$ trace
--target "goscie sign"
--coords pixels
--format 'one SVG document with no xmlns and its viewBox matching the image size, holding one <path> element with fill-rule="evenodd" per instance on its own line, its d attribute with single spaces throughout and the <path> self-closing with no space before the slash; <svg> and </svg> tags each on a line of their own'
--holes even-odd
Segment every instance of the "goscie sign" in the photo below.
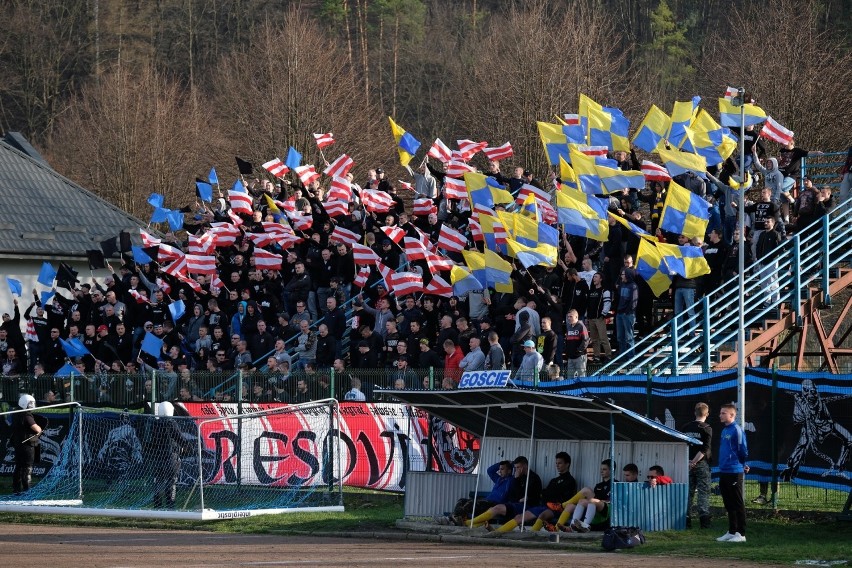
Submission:
<svg viewBox="0 0 852 568">
<path fill-rule="evenodd" d="M 468 388 L 495 387 L 506 387 L 510 374 L 510 370 L 495 370 L 491 371 L 475 371 L 463 373 L 459 383 L 459 389 Z"/>
</svg>

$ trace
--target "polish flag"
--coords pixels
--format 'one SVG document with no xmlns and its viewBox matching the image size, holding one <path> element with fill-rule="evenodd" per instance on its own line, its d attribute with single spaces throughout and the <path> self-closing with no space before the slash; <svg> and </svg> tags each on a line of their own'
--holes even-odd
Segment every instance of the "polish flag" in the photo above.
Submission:
<svg viewBox="0 0 852 568">
<path fill-rule="evenodd" d="M 449 177 L 444 178 L 444 194 L 447 199 L 467 199 L 468 195 L 465 183 L 464 181 Z"/>
<path fill-rule="evenodd" d="M 647 160 L 643 160 L 641 166 L 641 170 L 646 180 L 651 181 L 670 181 L 672 178 L 667 169 L 664 167 Z"/>
<path fill-rule="evenodd" d="M 384 226 L 380 228 L 386 235 L 390 239 L 395 243 L 397 243 L 405 237 L 405 231 L 398 227 Z"/>
<path fill-rule="evenodd" d="M 215 256 L 209 255 L 201 255 L 187 254 L 186 256 L 187 272 L 191 274 L 200 274 L 211 275 L 217 273 L 216 260 Z"/>
<path fill-rule="evenodd" d="M 307 187 L 311 183 L 320 177 L 320 174 L 315 171 L 314 165 L 306 165 L 304 166 L 299 166 L 294 170 L 297 174 L 303 185 Z"/>
<path fill-rule="evenodd" d="M 513 156 L 513 149 L 509 141 L 503 145 L 496 147 L 488 147 L 483 149 L 483 151 L 489 160 L 496 161 L 506 159 Z"/>
<path fill-rule="evenodd" d="M 228 191 L 231 210 L 235 213 L 240 213 L 250 215 L 253 213 L 252 202 L 252 198 L 248 193 L 230 190 Z"/>
<path fill-rule="evenodd" d="M 181 250 L 166 244 L 161 243 L 159 246 L 157 261 L 162 264 L 166 262 L 182 259 L 185 255 Z"/>
<path fill-rule="evenodd" d="M 413 272 L 399 272 L 390 274 L 390 289 L 398 299 L 399 298 L 419 292 L 423 291 L 423 283 L 422 276 Z"/>
<path fill-rule="evenodd" d="M 159 245 L 161 243 L 161 239 L 157 238 L 153 236 L 143 229 L 140 228 L 140 235 L 144 247 L 147 247 Z"/>
<path fill-rule="evenodd" d="M 739 89 L 732 87 L 727 86 L 724 95 L 723 99 L 724 98 L 730 101 L 734 97 L 738 95 L 738 90 Z"/>
<path fill-rule="evenodd" d="M 445 164 L 450 161 L 451 152 L 448 146 L 441 141 L 440 138 L 437 138 L 427 154 L 427 156 L 437 159 Z"/>
<path fill-rule="evenodd" d="M 198 237 L 191 234 L 190 233 L 188 243 L 188 252 L 192 254 L 210 255 L 214 253 L 215 245 L 212 234 L 205 233 Z"/>
<path fill-rule="evenodd" d="M 470 172 L 476 172 L 475 168 L 461 161 L 454 161 L 449 162 L 446 168 L 446 175 L 453 178 L 463 178 L 464 174 Z"/>
<path fill-rule="evenodd" d="M 335 200 L 339 200 L 347 202 L 351 201 L 352 195 L 351 183 L 346 177 L 333 177 L 330 186 L 329 192 L 327 196 L 329 201 Z"/>
<path fill-rule="evenodd" d="M 315 139 L 318 149 L 322 150 L 324 148 L 331 145 L 335 142 L 333 135 L 330 131 L 329 133 L 323 133 L 319 134 L 315 133 L 313 135 Z"/>
<path fill-rule="evenodd" d="M 324 208 L 327 214 L 331 217 L 335 217 L 349 214 L 349 210 L 348 201 L 338 200 L 331 200 L 323 203 Z"/>
<path fill-rule="evenodd" d="M 448 282 L 438 275 L 433 275 L 432 279 L 424 289 L 424 293 L 437 296 L 450 297 L 453 295 L 453 288 Z"/>
<path fill-rule="evenodd" d="M 254 248 L 254 264 L 257 269 L 281 270 L 283 261 L 282 255 L 275 254 L 267 251 L 261 248 Z"/>
<path fill-rule="evenodd" d="M 460 252 L 467 246 L 467 240 L 464 235 L 444 224 L 443 224 L 440 229 L 438 241 L 437 245 L 447 251 Z"/>
<path fill-rule="evenodd" d="M 254 243 L 255 247 L 265 247 L 275 243 L 277 240 L 273 234 L 265 233 L 247 233 L 246 236 Z"/>
<path fill-rule="evenodd" d="M 370 275 L 370 268 L 365 266 L 360 269 L 357 274 L 353 281 L 354 285 L 362 289 L 365 286 Z"/>
<path fill-rule="evenodd" d="M 767 116 L 767 119 L 760 133 L 760 136 L 770 139 L 784 145 L 790 144 L 794 137 L 794 132 L 786 128 L 769 116 Z"/>
<path fill-rule="evenodd" d="M 271 174 L 277 178 L 283 178 L 289 171 L 289 169 L 280 158 L 276 158 L 263 164 L 262 167 L 266 170 Z"/>
<path fill-rule="evenodd" d="M 241 233 L 239 228 L 230 223 L 220 222 L 215 223 L 211 223 L 211 229 L 207 232 L 213 236 L 214 245 L 219 248 L 225 248 L 233 245 Z"/>
<path fill-rule="evenodd" d="M 557 213 L 555 209 L 549 202 L 545 202 L 538 199 L 536 199 L 536 203 L 538 207 L 542 222 L 549 225 L 557 223 L 558 218 Z"/>
<path fill-rule="evenodd" d="M 415 199 L 413 202 L 413 207 L 412 211 L 413 215 L 420 217 L 424 217 L 428 216 L 431 212 L 436 212 L 436 208 L 432 199 L 426 198 L 419 199 Z"/>
<path fill-rule="evenodd" d="M 326 167 L 323 173 L 328 176 L 337 177 L 344 177 L 354 165 L 352 158 L 345 154 L 343 154 Z"/>
<path fill-rule="evenodd" d="M 356 265 L 369 266 L 375 265 L 380 259 L 373 249 L 368 246 L 359 244 L 357 241 L 352 243 L 352 247 L 354 262 Z"/>
<path fill-rule="evenodd" d="M 607 146 L 594 146 L 582 145 L 577 148 L 580 152 L 586 155 L 596 157 L 602 156 L 606 156 L 609 150 Z"/>
<path fill-rule="evenodd" d="M 414 187 L 411 183 L 400 180 L 398 180 L 398 182 L 403 189 L 406 189 L 411 191 L 415 191 Z"/>
<path fill-rule="evenodd" d="M 329 238 L 332 241 L 345 243 L 351 245 L 357 244 L 361 236 L 353 232 L 338 226 L 336 226 Z"/>
<path fill-rule="evenodd" d="M 464 139 L 466 140 L 457 140 L 457 144 L 462 156 L 465 161 L 469 160 L 477 153 L 484 150 L 488 144 L 487 142 L 473 142 L 475 141 Z"/>
<path fill-rule="evenodd" d="M 518 205 L 522 205 L 526 199 L 530 194 L 534 195 L 537 200 L 541 201 L 550 202 L 551 198 L 550 194 L 546 191 L 530 184 L 523 184 L 520 189 L 515 201 Z"/>
<path fill-rule="evenodd" d="M 581 125 L 582 123 L 581 119 L 579 114 L 563 114 L 563 118 L 566 124 L 566 125 L 573 126 Z"/>
<path fill-rule="evenodd" d="M 361 192 L 361 199 L 365 209 L 369 212 L 387 212 L 396 204 L 392 199 L 385 191 L 364 189 Z"/>
</svg>

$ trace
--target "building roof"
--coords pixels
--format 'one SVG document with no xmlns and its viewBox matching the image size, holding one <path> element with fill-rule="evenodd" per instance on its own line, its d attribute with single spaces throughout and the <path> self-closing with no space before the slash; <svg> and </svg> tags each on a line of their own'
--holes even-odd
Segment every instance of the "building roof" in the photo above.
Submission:
<svg viewBox="0 0 852 568">
<path fill-rule="evenodd" d="M 85 257 L 85 250 L 99 249 L 99 243 L 125 230 L 136 232 L 144 223 L 59 174 L 39 157 L 33 157 L 5 141 L 0 140 L 0 255 L 29 256 L 41 258 L 52 256 Z"/>
<path fill-rule="evenodd" d="M 701 443 L 693 438 L 602 399 L 577 397 L 549 392 L 514 388 L 476 388 L 451 390 L 382 390 L 382 392 L 425 411 L 478 436 L 486 435 L 497 437 L 575 440 L 609 440 L 611 424 L 614 428 L 616 441 L 635 441 Z"/>
</svg>

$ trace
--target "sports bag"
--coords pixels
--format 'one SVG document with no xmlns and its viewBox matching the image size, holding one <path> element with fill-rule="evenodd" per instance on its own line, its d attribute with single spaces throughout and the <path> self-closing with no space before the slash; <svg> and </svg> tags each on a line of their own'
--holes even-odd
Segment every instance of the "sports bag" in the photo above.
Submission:
<svg viewBox="0 0 852 568">
<path fill-rule="evenodd" d="M 602 548 L 608 551 L 627 548 L 633 548 L 646 542 L 645 536 L 638 527 L 617 526 L 606 529 L 602 539 Z"/>
</svg>

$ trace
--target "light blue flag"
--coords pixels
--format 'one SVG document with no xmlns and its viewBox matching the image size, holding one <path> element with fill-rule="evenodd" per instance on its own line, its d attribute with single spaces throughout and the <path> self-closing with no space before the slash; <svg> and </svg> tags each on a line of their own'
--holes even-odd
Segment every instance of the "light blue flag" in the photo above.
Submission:
<svg viewBox="0 0 852 568">
<path fill-rule="evenodd" d="M 288 152 L 286 160 L 285 165 L 292 170 L 293 170 L 301 165 L 302 156 L 294 147 L 290 146 Z"/>
<path fill-rule="evenodd" d="M 210 171 L 208 177 L 208 182 L 212 185 L 218 185 L 219 183 L 218 177 L 214 166 Z"/>
<path fill-rule="evenodd" d="M 170 210 L 165 208 L 155 207 L 155 208 L 150 221 L 152 223 L 160 223 L 168 221 L 168 215 L 170 212 Z"/>
<path fill-rule="evenodd" d="M 22 285 L 21 281 L 7 277 L 6 278 L 7 282 L 11 293 L 20 297 L 22 296 Z"/>
<path fill-rule="evenodd" d="M 167 218 L 169 226 L 172 231 L 176 231 L 180 230 L 183 226 L 184 220 L 184 214 L 179 210 L 172 210 L 167 214 Z"/>
<path fill-rule="evenodd" d="M 212 185 L 208 183 L 202 181 L 196 180 L 196 191 L 199 198 L 204 202 L 211 202 L 212 200 L 213 192 Z"/>
<path fill-rule="evenodd" d="M 42 306 L 46 306 L 47 304 L 54 295 L 54 291 L 42 291 L 40 295 L 40 299 L 41 303 Z"/>
<path fill-rule="evenodd" d="M 169 305 L 169 311 L 172 317 L 172 321 L 176 323 L 186 312 L 184 300 L 177 300 Z"/>
<path fill-rule="evenodd" d="M 37 282 L 48 287 L 52 287 L 57 274 L 56 270 L 53 267 L 49 262 L 44 262 L 40 270 Z"/>
<path fill-rule="evenodd" d="M 146 353 L 158 359 L 160 358 L 163 342 L 163 340 L 158 338 L 153 333 L 147 332 L 146 333 L 141 345 L 141 350 Z"/>
<path fill-rule="evenodd" d="M 60 377 L 79 376 L 83 375 L 70 363 L 66 362 L 64 366 L 54 373 L 54 377 Z"/>
<path fill-rule="evenodd" d="M 139 264 L 148 264 L 153 262 L 153 259 L 146 253 L 142 247 L 132 245 L 131 250 L 135 262 Z"/>
<path fill-rule="evenodd" d="M 155 208 L 162 208 L 164 205 L 164 196 L 160 194 L 156 193 L 152 193 L 148 198 L 147 202 Z"/>
</svg>

